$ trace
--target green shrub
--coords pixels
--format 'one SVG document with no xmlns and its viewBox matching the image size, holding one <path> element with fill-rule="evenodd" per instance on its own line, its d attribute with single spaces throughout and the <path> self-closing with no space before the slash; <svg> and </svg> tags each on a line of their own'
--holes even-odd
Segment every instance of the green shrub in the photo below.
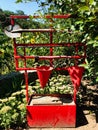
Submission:
<svg viewBox="0 0 98 130">
<path fill-rule="evenodd" d="M 21 86 L 21 90 L 17 91 L 18 92 L 13 92 L 10 97 L 5 97 L 7 98 L 0 99 L 0 129 L 7 129 L 14 128 L 14 129 L 19 127 L 23 127 L 23 125 L 26 127 L 26 97 L 25 98 L 26 93 L 25 86 Z M 40 84 L 39 79 L 36 80 L 35 85 L 31 86 L 29 86 L 29 95 L 36 93 L 41 94 L 57 94 L 55 93 L 64 94 L 73 94 L 73 88 L 71 80 L 70 82 L 70 78 L 67 74 L 67 76 L 63 75 L 58 74 L 60 75 L 53 75 L 49 80 L 49 81 L 44 89 L 40 87 Z"/>
<path fill-rule="evenodd" d="M 48 83 L 47 83 L 45 88 L 44 89 L 40 87 L 40 84 L 39 79 L 36 80 L 36 84 L 32 87 L 34 92 L 40 94 L 57 94 L 55 93 L 62 94 L 73 94 L 73 87 L 72 83 L 70 79 L 70 76 L 69 75 L 65 76 L 67 75 L 59 75 L 61 74 L 55 75 L 55 74 L 49 79 Z"/>
<path fill-rule="evenodd" d="M 26 117 L 25 119 L 26 113 L 26 104 L 25 93 L 25 89 L 21 89 L 23 90 L 12 93 L 12 95 L 10 97 L 2 99 L 0 99 L 0 128 L 3 129 L 7 129 L 12 128 L 16 126 L 17 127 L 19 127 L 26 123 Z"/>
</svg>

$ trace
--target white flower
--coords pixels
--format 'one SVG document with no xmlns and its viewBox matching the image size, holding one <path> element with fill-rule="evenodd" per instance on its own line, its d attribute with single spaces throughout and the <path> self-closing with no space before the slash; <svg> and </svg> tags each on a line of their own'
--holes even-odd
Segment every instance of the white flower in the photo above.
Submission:
<svg viewBox="0 0 98 130">
<path fill-rule="evenodd" d="M 15 97 L 9 97 L 8 99 L 9 101 L 14 100 L 15 100 Z"/>
<path fill-rule="evenodd" d="M 25 109 L 26 105 L 25 107 L 25 104 L 21 104 L 17 107 L 21 110 Z"/>
<path fill-rule="evenodd" d="M 6 98 L 2 100 L 2 103 L 4 103 L 8 101 L 8 99 Z"/>
<path fill-rule="evenodd" d="M 9 106 L 4 106 L 2 109 L 1 107 L 0 114 L 4 114 L 11 110 L 11 107 Z"/>
<path fill-rule="evenodd" d="M 14 120 L 17 120 L 17 117 L 20 115 L 18 113 L 14 113 L 12 116 L 13 121 Z"/>
</svg>

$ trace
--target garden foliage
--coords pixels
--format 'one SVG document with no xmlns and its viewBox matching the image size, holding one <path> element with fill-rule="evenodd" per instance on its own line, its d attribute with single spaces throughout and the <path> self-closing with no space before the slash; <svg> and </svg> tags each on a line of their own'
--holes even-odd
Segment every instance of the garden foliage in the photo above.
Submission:
<svg viewBox="0 0 98 130">
<path fill-rule="evenodd" d="M 6 129 L 15 128 L 15 129 L 19 127 L 23 127 L 23 125 L 26 126 L 24 125 L 26 122 L 26 102 L 25 93 L 26 89 L 25 91 L 24 87 L 20 90 L 22 91 L 18 91 L 13 93 L 12 94 L 10 97 L 5 97 L 7 98 L 0 99 L 0 129 Z"/>
<path fill-rule="evenodd" d="M 90 79 L 94 82 L 98 82 L 98 64 L 97 66 L 98 60 L 98 1 L 96 0 L 64 0 L 45 0 L 47 1 L 43 2 L 40 0 L 36 0 L 36 1 L 42 8 L 42 10 L 37 12 L 37 14 L 41 15 L 45 14 L 49 14 L 51 15 L 51 22 L 44 18 L 44 21 L 38 20 L 40 21 L 34 21 L 33 17 L 25 22 L 25 20 L 17 20 L 17 23 L 23 28 L 47 28 L 50 26 L 57 30 L 57 32 L 54 37 L 53 41 L 56 43 L 67 42 L 86 42 L 87 46 L 87 55 L 86 64 L 82 64 L 86 68 L 85 75 L 86 77 Z M 25 90 L 24 88 L 20 90 L 11 94 L 11 96 L 7 98 L 0 99 L 0 127 L 4 129 L 4 128 L 8 128 L 17 126 L 21 126 L 22 124 L 26 123 L 26 112 L 25 105 L 26 107 L 25 94 Z M 3 32 L 4 27 L 8 26 L 10 23 L 9 17 L 10 15 L 15 13 L 8 11 L 3 11 L 1 8 L 0 13 L 0 75 L 15 71 L 15 68 L 13 54 L 13 44 L 12 39 L 8 38 Z M 56 93 L 71 92 L 70 86 L 66 87 L 66 90 L 63 90 L 63 85 L 67 82 L 63 79 L 63 83 L 60 83 L 60 77 L 55 79 L 50 79 L 50 84 L 48 84 L 46 88 L 43 90 L 39 88 L 39 82 L 37 81 L 36 80 L 37 86 L 35 85 L 32 91 L 35 93 L 35 92 L 40 93 Z M 17 40 L 19 41 L 17 42 L 28 43 L 45 43 L 49 42 L 49 38 L 47 34 L 41 33 L 34 33 L 33 35 L 31 34 L 23 34 L 21 38 Z M 32 55 L 36 54 L 39 55 L 43 54 L 44 55 L 48 55 L 48 49 L 39 48 L 33 49 L 27 49 L 27 53 Z M 54 20 L 52 17 L 55 14 L 67 14 L 65 13 L 71 14 L 72 18 L 70 18 L 66 20 Z M 62 51 L 64 54 L 71 55 L 73 47 L 72 49 L 61 48 L 59 51 L 57 47 L 55 51 L 55 55 L 60 55 Z M 32 0 L 16 0 L 18 4 L 18 2 L 28 2 Z M 32 60 L 28 61 L 28 66 L 29 66 L 33 65 L 34 61 Z M 23 11 L 18 11 L 16 14 L 25 15 Z M 22 48 L 18 50 L 18 53 L 23 54 L 23 52 Z M 62 87 L 59 86 L 57 90 L 54 86 L 55 86 L 56 84 L 56 86 L 61 85 Z M 20 62 L 19 66 L 22 66 L 23 62 Z M 56 65 L 57 67 L 57 62 Z"/>
<path fill-rule="evenodd" d="M 87 78 L 89 78 L 93 80 L 93 82 L 97 82 L 98 80 L 98 69 L 97 65 L 98 59 L 97 53 L 98 54 L 98 17 L 98 1 L 96 0 L 65 0 L 45 0 L 44 2 L 41 0 L 35 0 L 39 5 L 41 7 L 44 14 L 52 14 L 50 15 L 57 14 L 67 14 L 67 13 L 72 15 L 72 19 L 71 19 L 67 22 L 66 23 L 64 22 L 59 23 L 59 22 L 57 19 L 56 28 L 62 29 L 62 26 L 64 30 L 65 28 L 67 33 L 67 31 L 70 32 L 66 34 L 65 39 L 67 38 L 68 41 L 73 42 L 74 40 L 77 41 L 86 42 L 87 44 L 87 61 L 86 59 L 87 64 L 83 66 L 87 69 L 86 74 Z M 28 2 L 28 0 L 16 0 L 17 3 L 22 2 Z M 30 3 L 31 0 L 29 0 Z M 63 35 L 65 34 L 60 34 Z M 38 12 L 40 12 L 39 10 Z M 57 38 L 58 40 L 58 37 Z"/>
</svg>

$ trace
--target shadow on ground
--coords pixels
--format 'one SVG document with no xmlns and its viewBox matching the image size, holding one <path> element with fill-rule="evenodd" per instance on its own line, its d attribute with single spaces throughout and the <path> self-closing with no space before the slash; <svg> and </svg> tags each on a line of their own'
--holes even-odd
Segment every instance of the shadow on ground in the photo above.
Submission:
<svg viewBox="0 0 98 130">
<path fill-rule="evenodd" d="M 82 107 L 81 107 L 77 105 L 77 109 L 76 122 L 76 127 L 80 127 L 81 126 L 89 124 L 88 123 L 88 122 L 83 111 Z"/>
<path fill-rule="evenodd" d="M 80 92 L 78 96 L 79 99 L 77 103 L 78 104 L 77 107 L 77 115 L 76 119 L 77 119 L 76 127 L 78 127 L 83 126 L 88 124 L 88 122 L 86 118 L 86 114 L 94 114 L 96 121 L 97 124 L 98 122 L 98 84 L 95 85 L 91 84 L 91 81 L 84 80 L 83 79 L 82 84 L 80 88 L 80 91 L 78 92 Z"/>
</svg>

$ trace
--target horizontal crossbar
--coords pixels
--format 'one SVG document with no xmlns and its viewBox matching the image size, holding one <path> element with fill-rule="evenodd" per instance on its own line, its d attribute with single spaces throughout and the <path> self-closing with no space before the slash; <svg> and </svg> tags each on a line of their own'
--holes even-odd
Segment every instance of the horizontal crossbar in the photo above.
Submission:
<svg viewBox="0 0 98 130">
<path fill-rule="evenodd" d="M 65 14 L 63 15 L 51 15 L 39 16 L 38 15 L 36 16 L 37 15 L 33 16 L 19 15 L 11 15 L 10 18 L 15 19 L 22 19 L 35 18 L 42 18 L 40 19 L 45 18 L 49 18 L 47 19 L 54 18 L 58 18 L 56 19 L 61 18 L 59 19 L 63 18 L 62 19 L 70 18 L 71 16 L 71 14 Z"/>
<path fill-rule="evenodd" d="M 18 56 L 20 55 L 14 57 L 18 59 L 20 58 L 23 59 L 27 58 L 25 59 L 33 59 L 37 57 L 38 58 L 40 59 L 38 60 L 42 60 L 46 59 L 47 60 L 52 59 L 56 59 L 65 58 L 69 58 L 76 59 L 85 58 L 87 56 L 74 55 L 76 56 L 64 56 L 66 55 L 62 56 L 64 55 L 60 56 Z"/>
<path fill-rule="evenodd" d="M 30 43 L 26 44 L 16 44 L 16 47 L 55 47 L 62 46 L 60 47 L 67 46 L 67 47 L 74 46 L 79 46 L 77 47 L 81 46 L 85 46 L 87 44 L 85 43 L 51 43 L 53 44 L 47 43 L 35 43 L 33 44 Z"/>
</svg>

